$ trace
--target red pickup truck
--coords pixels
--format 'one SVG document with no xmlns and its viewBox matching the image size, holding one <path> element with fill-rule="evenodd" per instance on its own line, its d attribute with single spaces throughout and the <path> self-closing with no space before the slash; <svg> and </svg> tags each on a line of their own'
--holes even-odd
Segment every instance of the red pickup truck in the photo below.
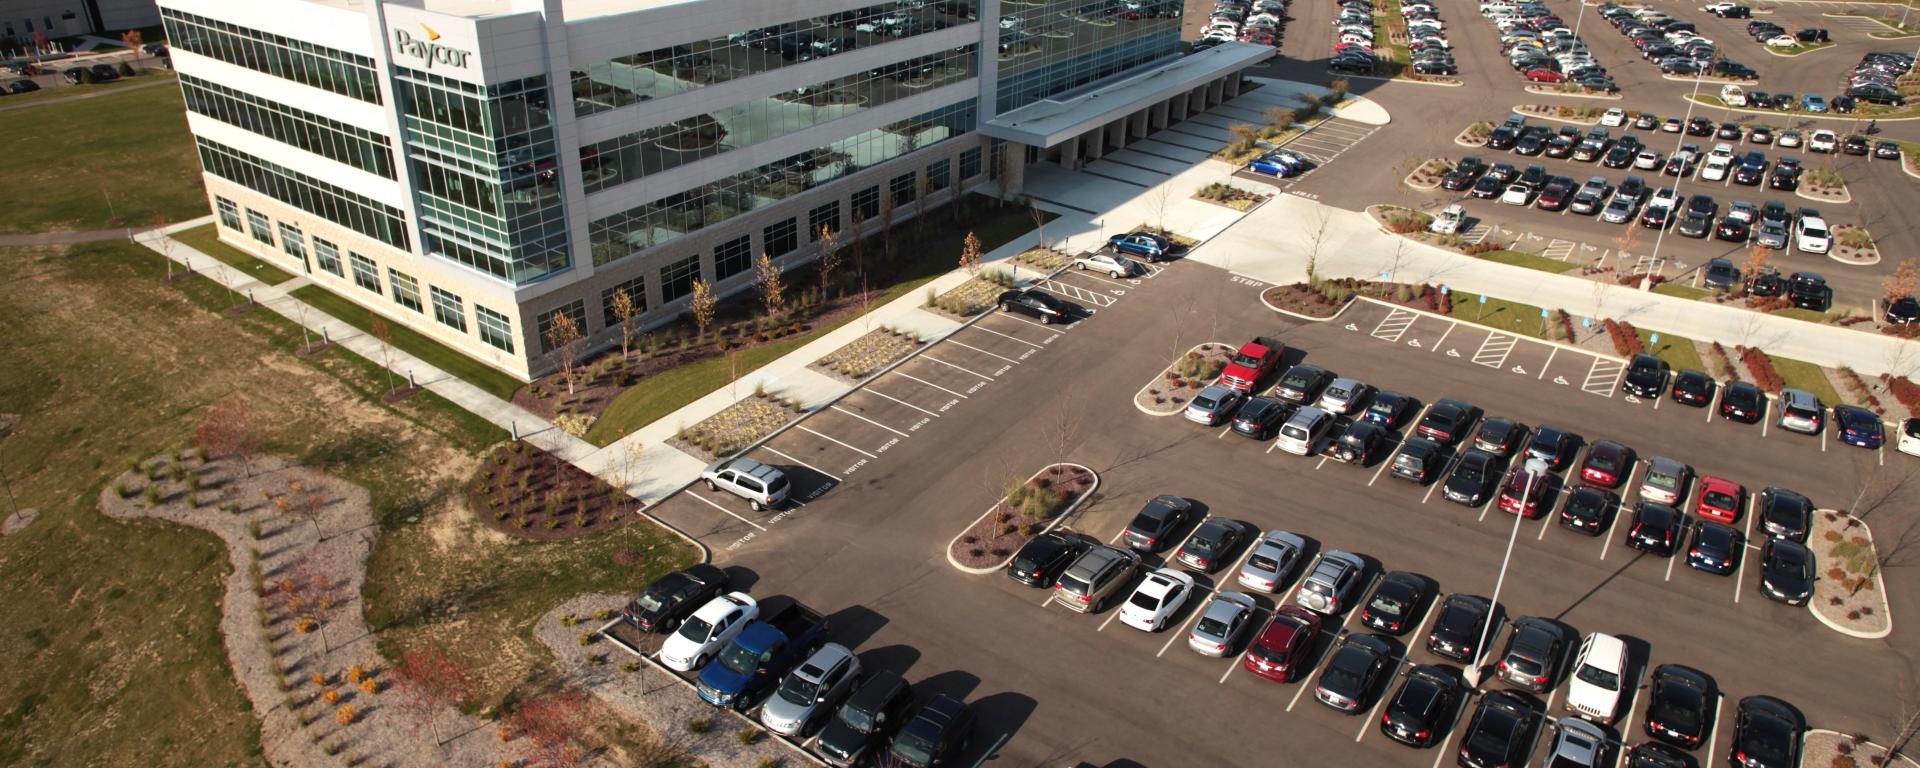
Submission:
<svg viewBox="0 0 1920 768">
<path fill-rule="evenodd" d="M 1249 393 L 1257 387 L 1259 381 L 1275 371 L 1283 357 L 1285 349 L 1282 343 L 1268 337 L 1257 337 L 1252 341 L 1242 346 L 1223 370 L 1220 383 L 1243 393 Z"/>
</svg>

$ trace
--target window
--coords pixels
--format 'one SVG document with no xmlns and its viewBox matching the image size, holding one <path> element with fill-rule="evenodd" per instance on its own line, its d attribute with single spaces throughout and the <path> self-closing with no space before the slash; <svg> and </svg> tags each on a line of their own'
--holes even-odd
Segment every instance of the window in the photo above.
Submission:
<svg viewBox="0 0 1920 768">
<path fill-rule="evenodd" d="M 781 256 L 797 250 L 798 246 L 797 228 L 796 219 L 789 218 L 764 228 L 763 233 L 764 252 L 775 256 Z"/>
<path fill-rule="evenodd" d="M 950 176 L 951 160 L 943 158 L 929 165 L 927 172 L 927 191 L 934 191 L 946 189 L 950 183 Z"/>
<path fill-rule="evenodd" d="M 369 57 L 296 40 L 168 8 L 161 13 L 168 43 L 173 46 L 228 63 L 375 104 L 382 103 L 372 61 Z"/>
<path fill-rule="evenodd" d="M 429 287 L 435 318 L 439 322 L 463 333 L 467 332 L 462 299 L 436 286 Z"/>
<path fill-rule="evenodd" d="M 410 249 L 404 214 L 397 208 L 340 187 L 199 137 L 195 137 L 203 167 L 207 173 L 233 182 L 324 219 L 339 224 L 403 250 Z"/>
<path fill-rule="evenodd" d="M 289 256 L 302 264 L 303 269 L 307 269 L 307 255 L 305 249 L 305 243 L 302 231 L 295 225 L 282 222 L 279 226 L 282 250 Z"/>
<path fill-rule="evenodd" d="M 892 201 L 895 206 L 905 205 L 912 202 L 916 198 L 915 173 L 910 172 L 895 177 L 888 182 Z"/>
<path fill-rule="evenodd" d="M 192 76 L 182 74 L 180 80 L 188 110 L 390 179 L 395 177 L 390 141 L 384 135 Z"/>
<path fill-rule="evenodd" d="M 856 220 L 864 221 L 876 217 L 879 213 L 879 188 L 876 186 L 856 191 L 851 197 L 852 216 Z"/>
<path fill-rule="evenodd" d="M 275 244 L 271 226 L 267 217 L 258 211 L 248 209 L 247 213 L 250 233 L 254 239 L 266 245 L 271 246 Z"/>
<path fill-rule="evenodd" d="M 752 264 L 752 253 L 750 236 L 743 235 L 725 242 L 717 246 L 714 253 L 715 273 L 716 280 L 723 280 L 734 275 L 748 270 Z"/>
<path fill-rule="evenodd" d="M 417 280 L 408 275 L 389 268 L 388 273 L 389 280 L 392 290 L 392 296 L 395 303 L 414 311 L 421 312 L 423 307 Z"/>
<path fill-rule="evenodd" d="M 960 155 L 960 176 L 962 180 L 974 178 L 981 174 L 982 153 L 980 148 L 976 147 L 964 151 Z"/>
<path fill-rule="evenodd" d="M 324 271 L 338 277 L 344 277 L 337 247 L 332 242 L 316 237 L 313 241 L 317 265 Z"/>
<path fill-rule="evenodd" d="M 563 313 L 573 322 L 575 328 L 583 339 L 587 334 L 588 330 L 583 300 L 576 300 L 539 315 L 537 326 L 542 353 L 552 350 L 553 346 L 551 342 L 555 319 Z"/>
<path fill-rule="evenodd" d="M 823 228 L 830 232 L 836 233 L 841 230 L 840 213 L 840 202 L 836 200 L 812 209 L 809 216 L 808 241 L 814 242 L 819 240 Z"/>
<path fill-rule="evenodd" d="M 216 197 L 216 204 L 222 225 L 229 229 L 242 232 L 243 226 L 237 204 L 232 200 L 222 197 Z"/>
<path fill-rule="evenodd" d="M 373 261 L 357 253 L 349 252 L 349 261 L 351 265 L 354 281 L 359 287 L 378 294 L 382 293 L 378 269 Z"/>
<path fill-rule="evenodd" d="M 514 349 L 511 333 L 511 323 L 506 316 L 480 305 L 475 305 L 475 311 L 478 334 L 484 342 L 508 353 L 512 353 Z"/>
<path fill-rule="evenodd" d="M 670 302 L 690 294 L 692 290 L 692 283 L 700 275 L 699 256 L 695 255 L 668 265 L 662 269 L 661 277 L 662 297 L 663 301 Z"/>
<path fill-rule="evenodd" d="M 647 299 L 645 291 L 644 275 L 612 286 L 602 291 L 603 315 L 603 326 L 608 327 L 615 327 L 621 322 L 615 311 L 615 298 L 619 291 L 625 291 L 633 305 L 634 316 L 637 317 L 644 313 Z"/>
</svg>

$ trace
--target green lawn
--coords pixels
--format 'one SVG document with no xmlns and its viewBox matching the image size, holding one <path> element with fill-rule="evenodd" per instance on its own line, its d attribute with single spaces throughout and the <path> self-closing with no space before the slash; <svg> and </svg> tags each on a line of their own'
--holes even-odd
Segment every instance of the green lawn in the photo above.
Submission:
<svg viewBox="0 0 1920 768">
<path fill-rule="evenodd" d="M 1716 291 L 1709 290 L 1679 283 L 1669 282 L 1663 282 L 1653 288 L 1653 292 L 1693 300 L 1705 300 L 1717 295 Z"/>
<path fill-rule="evenodd" d="M 266 284 L 277 285 L 293 278 L 293 275 L 219 240 L 216 224 L 209 224 L 175 233 L 175 239 L 221 261 Z"/>
<path fill-rule="evenodd" d="M 167 80 L 170 84 L 175 80 L 170 71 L 163 69 L 149 69 L 138 72 L 133 78 L 124 78 L 105 84 L 68 87 L 45 87 L 41 90 L 27 93 L 10 95 L 0 100 L 0 107 L 17 107 L 62 99 L 77 98 L 81 102 L 89 101 L 132 88 Z M 167 86 L 153 85 L 150 87 L 163 89 Z"/>
<path fill-rule="evenodd" d="M 1666 333 L 1653 332 L 1643 329 L 1636 329 L 1637 335 L 1645 349 L 1668 363 L 1675 370 L 1691 370 L 1703 372 L 1709 372 L 1693 341 L 1688 338 Z M 1660 336 L 1657 344 L 1650 339 L 1656 333 Z"/>
<path fill-rule="evenodd" d="M 394 347 L 404 351 L 499 398 L 508 399 L 522 386 L 521 382 L 397 323 L 389 322 Z M 326 313 L 363 331 L 371 333 L 374 316 L 369 310 L 319 287 L 309 285 L 293 291 L 293 296 Z"/>
<path fill-rule="evenodd" d="M 1489 297 L 1483 305 L 1478 295 L 1456 290 L 1451 292 L 1452 308 L 1452 318 L 1476 323 L 1519 335 L 1537 338 L 1543 338 L 1543 321 L 1540 307 Z"/>
<path fill-rule="evenodd" d="M 617 396 L 584 437 L 590 442 L 604 446 L 728 384 L 730 371 L 724 356 L 716 356 L 657 374 Z M 870 307 L 877 308 L 911 293 L 957 266 L 962 237 L 969 229 L 981 240 L 983 251 L 992 250 L 1034 229 L 1029 212 L 1011 206 L 1003 208 L 990 208 L 971 218 L 965 225 L 935 224 L 922 242 L 935 244 L 917 248 L 900 272 L 895 283 L 872 297 Z M 856 314 L 830 326 L 818 327 L 806 334 L 752 348 L 738 354 L 739 375 L 744 376 L 860 316 Z M 943 219 L 942 213 L 936 210 L 928 215 Z"/>
<path fill-rule="evenodd" d="M 5 197 L 0 199 L 0 233 L 90 230 L 153 224 L 157 217 L 178 222 L 207 214 L 208 203 L 200 183 L 198 158 L 186 126 L 180 91 L 173 87 L 154 87 L 30 109 L 0 112 L 0 131 L 17 150 L 0 154 L 0 178 L 7 179 Z"/>
<path fill-rule="evenodd" d="M 1573 269 L 1575 265 L 1560 260 L 1513 250 L 1499 250 L 1478 255 L 1478 258 L 1499 263 L 1540 271 L 1559 274 Z"/>
<path fill-rule="evenodd" d="M 1779 374 L 1786 387 L 1800 389 L 1810 392 L 1828 405 L 1846 402 L 1833 387 L 1820 367 L 1811 363 L 1777 356 L 1770 356 L 1775 369 Z"/>
</svg>

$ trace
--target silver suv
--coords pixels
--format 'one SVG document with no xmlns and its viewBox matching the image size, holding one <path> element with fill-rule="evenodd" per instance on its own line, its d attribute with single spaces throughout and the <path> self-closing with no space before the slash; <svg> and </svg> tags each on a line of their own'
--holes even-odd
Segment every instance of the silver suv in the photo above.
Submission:
<svg viewBox="0 0 1920 768">
<path fill-rule="evenodd" d="M 781 506 L 787 500 L 791 486 L 783 472 L 777 468 L 746 458 L 719 461 L 702 471 L 702 478 L 710 492 L 723 490 L 747 500 L 755 511 Z"/>
<path fill-rule="evenodd" d="M 1078 558 L 1063 574 L 1055 586 L 1057 601 L 1076 612 L 1095 613 L 1104 608 L 1110 598 L 1127 584 L 1143 562 L 1139 554 L 1106 546 L 1096 546 Z"/>
<path fill-rule="evenodd" d="M 776 692 L 761 709 L 760 720 L 771 732 L 787 736 L 802 736 L 822 717 L 832 711 L 846 695 L 851 693 L 860 675 L 860 663 L 849 648 L 837 643 L 827 643 L 783 679 Z"/>
<path fill-rule="evenodd" d="M 1364 561 L 1351 552 L 1335 550 L 1324 553 L 1301 584 L 1296 594 L 1296 601 L 1299 605 L 1319 613 L 1331 615 L 1339 613 L 1348 607 L 1359 585 L 1365 570 Z"/>
<path fill-rule="evenodd" d="M 1779 392 L 1780 414 L 1779 424 L 1783 428 L 1806 434 L 1819 434 L 1823 428 L 1822 420 L 1823 406 L 1817 397 L 1804 390 L 1788 388 Z"/>
</svg>

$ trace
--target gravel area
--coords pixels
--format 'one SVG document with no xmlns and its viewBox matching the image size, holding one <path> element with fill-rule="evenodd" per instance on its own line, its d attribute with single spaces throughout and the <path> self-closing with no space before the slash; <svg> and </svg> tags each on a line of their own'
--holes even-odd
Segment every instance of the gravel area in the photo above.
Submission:
<svg viewBox="0 0 1920 768">
<path fill-rule="evenodd" d="M 1030 508 L 1017 507 L 1003 497 L 949 544 L 949 557 L 967 568 L 998 567 L 1034 537 L 1053 528 L 1069 509 L 1097 487 L 1098 479 L 1093 470 L 1074 464 L 1060 463 L 1048 466 L 1027 480 L 1023 492 L 1037 499 Z"/>
<path fill-rule="evenodd" d="M 856 383 L 909 354 L 924 342 L 909 332 L 884 327 L 865 334 L 814 362 L 808 367 L 837 379 L 850 383 Z"/>
<path fill-rule="evenodd" d="M 362 616 L 361 594 L 367 557 L 378 534 L 366 489 L 273 456 L 255 459 L 249 472 L 235 461 L 204 462 L 184 454 L 143 463 L 163 468 L 152 481 L 142 472 L 127 471 L 102 491 L 99 506 L 105 515 L 118 519 L 151 517 L 210 531 L 225 540 L 232 569 L 222 606 L 221 628 L 230 667 L 262 723 L 262 747 L 275 766 L 481 766 L 522 759 L 516 748 L 502 745 L 485 723 L 449 707 L 419 713 L 404 706 L 381 677 L 387 667 Z M 344 679 L 354 665 L 371 672 L 376 692 L 368 693 Z M 343 725 L 340 707 L 352 706 L 353 717 Z M 316 673 L 328 677 L 324 688 L 311 679 Z M 330 704 L 322 697 L 330 690 L 339 698 Z M 443 748 L 434 745 L 438 737 L 449 739 Z"/>
<path fill-rule="evenodd" d="M 713 707 L 700 699 L 691 686 L 663 667 L 642 660 L 597 636 L 587 645 L 580 644 L 580 634 L 598 629 L 590 619 L 568 627 L 560 619 L 569 614 L 586 618 L 601 610 L 616 611 L 626 603 L 629 596 L 600 593 L 580 596 L 555 607 L 535 623 L 535 636 L 554 653 L 554 667 L 570 682 L 591 693 L 622 716 L 645 725 L 704 765 L 749 768 L 770 762 L 783 766 L 808 765 L 817 762 L 786 742 L 764 733 L 750 745 L 742 745 L 738 732 L 750 726 L 758 728 L 758 723 L 727 709 Z M 687 724 L 704 719 L 711 725 L 704 734 L 694 734 Z"/>
<path fill-rule="evenodd" d="M 1048 273 L 1067 267 L 1071 264 L 1075 256 L 1064 251 L 1038 248 L 1031 248 L 1011 257 L 1014 262 L 1032 267 Z"/>
<path fill-rule="evenodd" d="M 1891 622 L 1884 581 L 1873 565 L 1877 560 L 1870 531 L 1864 522 L 1832 510 L 1823 510 L 1815 514 L 1807 544 L 1816 554 L 1816 584 L 1809 607 L 1826 622 L 1847 633 L 1862 636 L 1879 636 L 1891 631 Z M 1870 569 L 1875 571 L 1869 576 L 1862 575 Z"/>
<path fill-rule="evenodd" d="M 34 522 L 39 516 L 38 510 L 34 508 L 22 508 L 8 515 L 4 521 L 0 521 L 0 536 L 9 536 L 24 530 Z"/>
<path fill-rule="evenodd" d="M 669 440 L 669 445 L 709 462 L 728 456 L 778 429 L 801 413 L 800 409 L 767 394 L 756 393 L 687 428 Z"/>
<path fill-rule="evenodd" d="M 1874 766 L 1894 766 L 1898 768 L 1920 768 L 1920 763 L 1902 754 L 1894 763 L 1886 763 L 1887 748 L 1869 741 L 1861 741 L 1833 731 L 1814 729 L 1807 734 L 1803 743 L 1803 757 L 1801 764 L 1810 768 L 1870 768 Z"/>
</svg>

